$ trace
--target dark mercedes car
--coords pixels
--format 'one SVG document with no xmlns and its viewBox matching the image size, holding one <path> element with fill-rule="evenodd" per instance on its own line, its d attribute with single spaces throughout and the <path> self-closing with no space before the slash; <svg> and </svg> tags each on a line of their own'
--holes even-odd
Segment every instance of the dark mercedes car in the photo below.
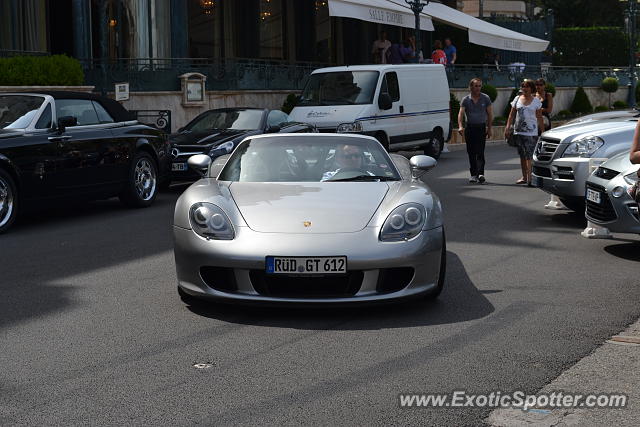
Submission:
<svg viewBox="0 0 640 427">
<path fill-rule="evenodd" d="M 317 132 L 315 126 L 304 123 L 291 122 L 287 114 L 279 110 L 273 110 L 258 108 L 225 108 L 206 111 L 195 118 L 177 133 L 170 136 L 172 161 L 172 181 L 191 181 L 201 178 L 198 174 L 187 167 L 187 160 L 190 156 L 198 154 L 207 154 L 213 158 L 230 153 L 240 141 L 249 136 L 267 133 L 284 133 Z"/>
<path fill-rule="evenodd" d="M 0 93 L 0 233 L 9 229 L 21 208 L 38 206 L 35 202 L 56 198 L 101 199 L 118 196 L 125 205 L 133 207 L 147 207 L 155 200 L 160 182 L 167 179 L 170 161 L 169 146 L 165 133 L 137 122 L 130 113 L 114 100 L 88 93 L 68 92 L 40 92 L 36 93 Z"/>
</svg>

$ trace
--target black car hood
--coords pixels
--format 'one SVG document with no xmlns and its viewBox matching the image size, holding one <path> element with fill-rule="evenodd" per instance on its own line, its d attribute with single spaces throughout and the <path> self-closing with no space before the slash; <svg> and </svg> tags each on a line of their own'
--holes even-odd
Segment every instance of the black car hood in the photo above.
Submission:
<svg viewBox="0 0 640 427">
<path fill-rule="evenodd" d="M 169 139 L 172 145 L 180 146 L 191 145 L 215 146 L 228 141 L 252 135 L 261 134 L 262 132 L 258 130 L 238 130 L 228 129 L 226 130 L 214 130 L 202 132 L 192 132 L 188 131 L 170 135 Z"/>
</svg>

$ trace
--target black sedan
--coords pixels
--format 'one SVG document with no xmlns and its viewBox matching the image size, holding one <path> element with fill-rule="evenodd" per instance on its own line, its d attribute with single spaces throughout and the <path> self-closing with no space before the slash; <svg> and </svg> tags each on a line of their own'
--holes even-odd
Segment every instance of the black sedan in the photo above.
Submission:
<svg viewBox="0 0 640 427">
<path fill-rule="evenodd" d="M 317 132 L 315 126 L 304 123 L 290 122 L 287 114 L 279 110 L 273 110 L 257 108 L 225 108 L 206 111 L 195 118 L 177 133 L 170 135 L 172 163 L 172 181 L 188 181 L 199 179 L 200 175 L 188 169 L 187 160 L 190 156 L 197 154 L 207 154 L 214 158 L 230 153 L 238 143 L 248 136 L 267 133 L 284 133 Z"/>
<path fill-rule="evenodd" d="M 113 100 L 92 94 L 75 92 L 40 92 L 36 93 L 0 93 L 0 233 L 7 230 L 14 221 L 20 209 L 39 205 L 35 202 L 56 198 L 101 199 L 118 196 L 125 205 L 133 207 L 147 207 L 155 200 L 160 181 L 167 179 L 170 163 L 169 146 L 165 133 L 137 122 L 129 112 Z"/>
</svg>

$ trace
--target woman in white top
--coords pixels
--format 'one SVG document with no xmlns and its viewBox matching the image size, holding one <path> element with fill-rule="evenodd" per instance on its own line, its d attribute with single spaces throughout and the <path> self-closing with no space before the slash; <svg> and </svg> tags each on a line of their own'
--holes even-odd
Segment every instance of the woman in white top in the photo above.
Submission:
<svg viewBox="0 0 640 427">
<path fill-rule="evenodd" d="M 531 168 L 533 152 L 538 138 L 538 129 L 543 129 L 542 120 L 542 104 L 539 98 L 535 96 L 536 92 L 536 88 L 533 80 L 525 79 L 521 86 L 521 95 L 516 96 L 510 105 L 512 106 L 505 129 L 505 140 L 513 132 L 521 162 L 522 176 L 515 184 L 527 184 L 531 187 Z"/>
</svg>

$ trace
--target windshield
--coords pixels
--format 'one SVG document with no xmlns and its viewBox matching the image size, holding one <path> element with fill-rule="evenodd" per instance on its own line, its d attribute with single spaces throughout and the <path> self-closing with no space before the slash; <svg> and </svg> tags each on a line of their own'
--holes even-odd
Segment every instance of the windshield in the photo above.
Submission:
<svg viewBox="0 0 640 427">
<path fill-rule="evenodd" d="M 379 75 L 378 71 L 347 71 L 345 72 L 336 72 L 312 74 L 303 92 L 299 106 L 341 105 L 362 104 L 372 104 Z"/>
<path fill-rule="evenodd" d="M 205 113 L 187 125 L 183 131 L 199 132 L 214 129 L 254 130 L 260 129 L 263 115 L 263 110 L 237 109 L 239 110 L 212 110 Z"/>
<path fill-rule="evenodd" d="M 0 129 L 24 129 L 31 123 L 37 112 L 45 100 L 43 97 L 35 96 L 13 95 L 0 96 Z"/>
<path fill-rule="evenodd" d="M 302 135 L 274 138 L 259 138 L 246 140 L 236 149 L 220 174 L 219 180 L 246 182 L 328 182 L 400 180 L 400 176 L 387 154 L 377 141 L 366 138 Z"/>
</svg>

